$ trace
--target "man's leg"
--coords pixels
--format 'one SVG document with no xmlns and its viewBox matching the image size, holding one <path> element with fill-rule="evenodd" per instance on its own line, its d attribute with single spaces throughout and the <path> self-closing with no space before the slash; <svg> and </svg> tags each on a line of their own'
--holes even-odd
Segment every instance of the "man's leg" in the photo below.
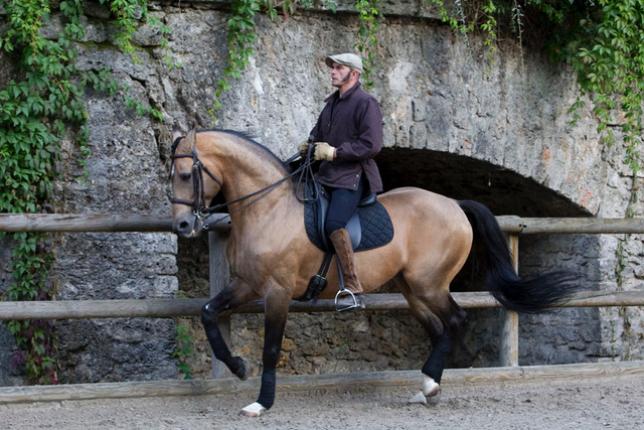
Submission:
<svg viewBox="0 0 644 430">
<path fill-rule="evenodd" d="M 332 190 L 325 226 L 325 230 L 333 245 L 341 268 L 345 287 L 355 294 L 361 294 L 363 290 L 357 277 L 355 269 L 353 250 L 350 236 L 345 227 L 347 223 L 357 208 L 363 193 L 363 185 L 361 180 L 358 190 L 336 189 Z"/>
</svg>

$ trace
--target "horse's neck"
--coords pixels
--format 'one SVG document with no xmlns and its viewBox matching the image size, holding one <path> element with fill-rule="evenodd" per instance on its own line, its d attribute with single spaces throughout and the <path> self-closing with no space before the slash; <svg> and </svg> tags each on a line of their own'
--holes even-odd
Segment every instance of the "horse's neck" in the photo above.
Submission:
<svg viewBox="0 0 644 430">
<path fill-rule="evenodd" d="M 284 178 L 288 173 L 276 166 L 275 160 L 266 159 L 270 156 L 262 154 L 256 149 L 248 147 L 248 143 L 231 147 L 223 148 L 224 184 L 223 193 L 227 202 L 231 202 L 272 185 Z M 229 208 L 233 230 L 248 230 L 248 225 L 256 225 L 259 219 L 272 216 L 286 217 L 291 212 L 287 209 L 296 202 L 290 178 L 273 188 L 238 203 L 233 203 Z"/>
</svg>

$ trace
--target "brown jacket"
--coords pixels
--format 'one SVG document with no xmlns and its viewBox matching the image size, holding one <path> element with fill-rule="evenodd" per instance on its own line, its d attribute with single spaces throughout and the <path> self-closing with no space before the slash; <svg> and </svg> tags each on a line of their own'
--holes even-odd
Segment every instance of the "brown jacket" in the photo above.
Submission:
<svg viewBox="0 0 644 430">
<path fill-rule="evenodd" d="M 326 104 L 309 138 L 310 142 L 321 141 L 327 142 L 336 149 L 336 158 L 332 161 L 323 161 L 320 166 L 318 174 L 319 181 L 325 185 L 337 188 L 357 189 L 361 175 L 364 172 L 371 192 L 381 192 L 383 188 L 379 171 L 373 158 L 382 148 L 383 138 L 382 115 L 377 100 L 362 89 L 359 82 L 340 97 L 338 90 L 325 100 Z"/>
</svg>

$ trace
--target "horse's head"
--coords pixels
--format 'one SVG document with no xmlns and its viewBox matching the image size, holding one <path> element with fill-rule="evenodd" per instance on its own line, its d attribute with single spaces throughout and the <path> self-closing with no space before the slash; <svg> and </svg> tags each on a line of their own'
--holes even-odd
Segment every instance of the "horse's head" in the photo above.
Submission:
<svg viewBox="0 0 644 430">
<path fill-rule="evenodd" d="M 197 134 L 193 129 L 187 136 L 176 138 L 172 148 L 172 157 L 171 180 L 173 196 L 172 200 L 173 206 L 173 229 L 180 236 L 189 238 L 198 236 L 202 230 L 204 217 L 207 216 L 208 203 L 216 196 L 223 186 L 221 175 L 217 172 L 212 160 L 207 160 L 205 155 L 198 152 L 197 147 Z"/>
</svg>

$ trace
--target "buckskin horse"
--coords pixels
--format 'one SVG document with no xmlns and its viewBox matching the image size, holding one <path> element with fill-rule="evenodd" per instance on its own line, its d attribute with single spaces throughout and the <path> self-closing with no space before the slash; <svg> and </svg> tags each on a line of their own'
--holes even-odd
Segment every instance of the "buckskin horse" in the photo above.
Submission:
<svg viewBox="0 0 644 430">
<path fill-rule="evenodd" d="M 291 299 L 305 293 L 310 275 L 316 273 L 324 254 L 306 236 L 304 221 L 304 205 L 297 199 L 290 169 L 269 150 L 242 133 L 228 130 L 193 131 L 175 140 L 172 154 L 173 228 L 181 237 L 196 237 L 202 231 L 204 214 L 213 208 L 207 204 L 222 192 L 231 218 L 231 233 L 226 252 L 232 280 L 223 290 L 203 306 L 201 319 L 214 354 L 239 378 L 245 379 L 247 374 L 243 358 L 232 355 L 218 327 L 219 313 L 262 298 L 265 309 L 265 332 L 261 386 L 257 401 L 243 408 L 242 415 L 258 416 L 273 406 L 276 386 L 276 369 Z M 391 217 L 395 233 L 392 240 L 384 246 L 355 254 L 357 274 L 366 292 L 372 292 L 391 280 L 397 285 L 408 302 L 411 311 L 428 333 L 432 348 L 422 371 L 421 391 L 412 399 L 422 402 L 439 392 L 445 356 L 466 314 L 450 296 L 450 283 L 462 269 L 471 252 L 476 254 L 480 275 L 484 277 L 486 287 L 505 308 L 525 312 L 536 312 L 566 299 L 577 289 L 575 277 L 563 272 L 555 272 L 528 279 L 520 278 L 513 269 L 506 241 L 492 213 L 483 205 L 474 201 L 458 201 L 420 188 L 406 187 L 391 190 L 377 197 Z M 332 298 L 338 290 L 338 271 L 334 267 L 328 274 L 329 285 L 319 298 Z"/>
</svg>

